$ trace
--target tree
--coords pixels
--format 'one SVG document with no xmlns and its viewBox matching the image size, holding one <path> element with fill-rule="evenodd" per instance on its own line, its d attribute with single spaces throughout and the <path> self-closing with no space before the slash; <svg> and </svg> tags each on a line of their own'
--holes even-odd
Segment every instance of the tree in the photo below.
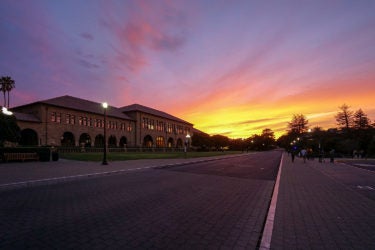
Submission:
<svg viewBox="0 0 375 250">
<path fill-rule="evenodd" d="M 274 133 L 271 129 L 267 128 L 265 129 L 263 129 L 262 133 L 262 137 L 267 138 L 268 138 L 274 141 L 275 139 Z"/>
<path fill-rule="evenodd" d="M 342 111 L 339 111 L 335 117 L 338 127 L 345 130 L 348 131 L 351 127 L 353 123 L 353 112 L 351 111 L 349 106 L 345 104 L 344 104 L 338 108 Z"/>
<path fill-rule="evenodd" d="M 3 145 L 5 141 L 16 142 L 20 139 L 20 129 L 18 125 L 17 126 L 16 118 L 12 115 L 6 115 L 1 112 L 0 113 L 0 147 L 3 146 Z"/>
<path fill-rule="evenodd" d="M 195 132 L 192 137 L 192 146 L 194 146 L 198 148 L 200 150 L 209 150 L 212 144 L 212 142 L 210 137 L 208 134 L 201 132 Z"/>
<path fill-rule="evenodd" d="M 362 110 L 361 108 L 354 113 L 353 120 L 353 127 L 356 129 L 366 129 L 370 127 L 371 122 L 369 118 L 367 116 Z"/>
<path fill-rule="evenodd" d="M 215 146 L 217 150 L 221 149 L 229 145 L 229 138 L 225 136 L 221 135 L 213 135 L 211 138 L 214 146 Z"/>
<path fill-rule="evenodd" d="M 3 93 L 4 101 L 4 107 L 8 107 L 9 109 L 9 94 L 12 89 L 15 88 L 15 82 L 11 77 L 7 76 L 4 76 L 0 78 L 0 91 L 4 92 Z M 8 99 L 6 102 L 6 93 L 8 93 Z"/>
<path fill-rule="evenodd" d="M 267 128 L 263 130 L 261 135 L 262 143 L 262 148 L 265 149 L 269 149 L 274 148 L 275 144 L 275 138 L 274 133 L 271 129 Z"/>
<path fill-rule="evenodd" d="M 289 130 L 289 134 L 298 135 L 299 135 L 307 131 L 308 129 L 308 121 L 304 115 L 302 114 L 294 114 L 291 122 L 288 123 Z"/>
</svg>

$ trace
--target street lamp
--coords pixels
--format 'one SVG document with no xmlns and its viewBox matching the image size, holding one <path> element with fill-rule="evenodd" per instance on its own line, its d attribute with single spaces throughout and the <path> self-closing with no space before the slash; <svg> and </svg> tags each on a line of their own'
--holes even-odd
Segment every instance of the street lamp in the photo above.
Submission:
<svg viewBox="0 0 375 250">
<path fill-rule="evenodd" d="M 107 158 L 107 148 L 106 131 L 106 115 L 107 117 L 106 111 L 108 107 L 108 103 L 107 102 L 103 102 L 105 103 L 102 103 L 102 107 L 104 108 L 104 147 L 103 158 L 102 165 L 108 165 Z"/>
<path fill-rule="evenodd" d="M 14 113 L 10 111 L 5 107 L 2 107 L 2 113 L 6 115 L 11 115 Z"/>
<path fill-rule="evenodd" d="M 189 139 L 192 137 L 188 134 L 186 135 L 185 148 L 185 158 L 187 154 L 187 150 L 189 143 Z"/>
</svg>

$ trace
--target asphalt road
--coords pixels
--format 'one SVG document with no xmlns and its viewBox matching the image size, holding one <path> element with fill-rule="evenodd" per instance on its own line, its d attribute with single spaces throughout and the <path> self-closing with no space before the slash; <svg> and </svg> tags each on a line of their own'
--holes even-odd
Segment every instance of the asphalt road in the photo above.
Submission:
<svg viewBox="0 0 375 250">
<path fill-rule="evenodd" d="M 340 183 L 374 201 L 375 201 L 375 181 L 374 177 L 375 165 L 375 159 L 338 159 L 334 165 L 328 165 L 328 167 L 323 164 L 317 169 L 326 175 L 334 179 Z"/>
<path fill-rule="evenodd" d="M 375 171 L 375 160 L 373 159 L 359 159 L 356 158 L 352 159 L 338 159 L 338 162 L 345 163 L 345 164 L 353 166 L 359 168 L 371 171 Z"/>
<path fill-rule="evenodd" d="M 0 249 L 75 249 L 79 248 L 90 249 L 116 248 L 127 249 L 176 249 L 185 248 L 190 249 L 201 248 L 216 249 L 221 247 L 234 248 L 255 249 L 259 241 L 274 185 L 279 163 L 281 152 L 275 151 L 246 155 L 235 158 L 161 169 L 147 169 L 120 175 L 106 176 L 63 183 L 4 191 L 0 192 Z"/>
</svg>

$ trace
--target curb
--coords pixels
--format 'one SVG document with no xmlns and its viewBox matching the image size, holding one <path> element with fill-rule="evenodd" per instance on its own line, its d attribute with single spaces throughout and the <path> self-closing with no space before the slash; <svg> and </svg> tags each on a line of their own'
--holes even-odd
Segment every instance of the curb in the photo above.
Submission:
<svg viewBox="0 0 375 250">
<path fill-rule="evenodd" d="M 270 249 L 271 245 L 272 233 L 273 232 L 274 220 L 276 212 L 276 208 L 278 196 L 282 167 L 283 157 L 284 159 L 284 154 L 282 154 L 280 161 L 279 169 L 278 172 L 277 177 L 274 188 L 270 205 L 264 227 L 260 245 L 259 249 L 266 250 Z"/>
</svg>

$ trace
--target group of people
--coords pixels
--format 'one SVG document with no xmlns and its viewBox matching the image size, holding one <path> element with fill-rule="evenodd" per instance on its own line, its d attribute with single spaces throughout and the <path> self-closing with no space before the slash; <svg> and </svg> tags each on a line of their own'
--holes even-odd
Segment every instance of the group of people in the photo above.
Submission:
<svg viewBox="0 0 375 250">
<path fill-rule="evenodd" d="M 361 158 L 365 158 L 365 154 L 364 150 L 353 150 L 352 158 L 359 158 L 357 159 Z"/>
<path fill-rule="evenodd" d="M 304 163 L 306 163 L 306 160 L 314 160 L 315 156 L 313 151 L 311 148 L 305 149 L 307 148 L 303 148 L 299 151 L 298 152 L 297 148 L 294 148 L 290 151 L 288 151 L 288 155 L 289 153 L 291 154 L 292 162 L 294 162 L 296 156 L 303 158 Z M 331 164 L 332 163 L 334 163 L 335 150 L 333 149 L 329 151 L 329 156 Z M 319 150 L 319 162 L 323 162 L 325 156 L 323 150 Z"/>
</svg>

